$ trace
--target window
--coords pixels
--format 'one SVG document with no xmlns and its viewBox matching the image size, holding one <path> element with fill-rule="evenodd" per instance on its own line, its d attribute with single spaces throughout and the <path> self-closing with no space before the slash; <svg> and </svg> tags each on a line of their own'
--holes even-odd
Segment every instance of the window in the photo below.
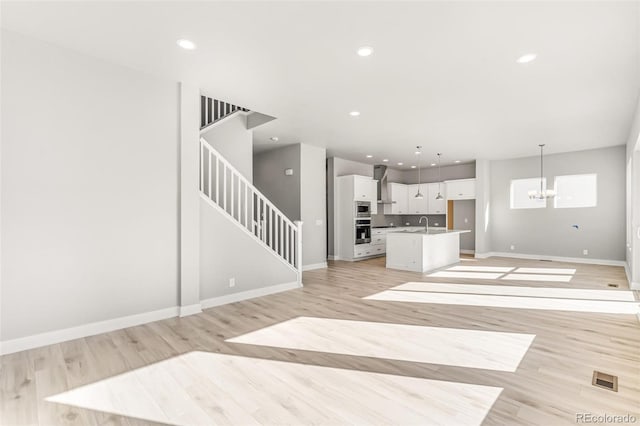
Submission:
<svg viewBox="0 0 640 426">
<path fill-rule="evenodd" d="M 555 176 L 555 187 L 556 195 L 554 199 L 554 208 L 576 208 L 593 207 L 597 206 L 597 174 L 582 174 L 578 175 Z"/>
<path fill-rule="evenodd" d="M 546 208 L 546 199 L 530 199 L 528 193 L 532 190 L 540 190 L 540 178 L 530 178 L 526 179 L 515 179 L 511 181 L 510 194 L 510 209 L 521 209 Z M 543 178 L 542 188 L 546 189 L 546 178 Z"/>
</svg>

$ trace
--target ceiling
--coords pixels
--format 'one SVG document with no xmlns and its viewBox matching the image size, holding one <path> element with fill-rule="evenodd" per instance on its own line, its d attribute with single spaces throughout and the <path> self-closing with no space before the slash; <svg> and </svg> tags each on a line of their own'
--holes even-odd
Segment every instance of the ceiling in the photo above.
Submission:
<svg viewBox="0 0 640 426">
<path fill-rule="evenodd" d="M 539 143 L 547 143 L 546 154 L 618 145 L 626 141 L 640 85 L 640 2 L 623 2 L 297 2 L 2 2 L 2 24 L 5 28 L 165 78 L 196 82 L 206 94 L 279 118 L 255 130 L 254 138 L 257 148 L 300 142 L 326 147 L 328 154 L 375 164 L 387 157 L 393 165 L 402 160 L 405 168 L 415 163 L 415 145 L 423 145 L 423 162 L 432 162 L 439 151 L 444 164 L 481 158 L 498 159 L 537 155 Z M 194 52 L 180 49 L 175 43 L 180 37 L 194 41 L 198 47 Z M 532 52 L 539 56 L 529 64 L 516 64 L 517 57 Z M 373 46 L 374 54 L 364 59 L 355 53 L 360 46 Z M 358 118 L 348 115 L 353 109 L 362 112 Z M 278 136 L 277 144 L 268 138 Z"/>
</svg>

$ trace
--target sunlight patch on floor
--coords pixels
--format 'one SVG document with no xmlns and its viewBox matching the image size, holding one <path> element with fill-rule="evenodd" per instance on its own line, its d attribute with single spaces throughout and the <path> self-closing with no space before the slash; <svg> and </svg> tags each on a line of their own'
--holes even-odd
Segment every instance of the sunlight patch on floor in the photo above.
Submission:
<svg viewBox="0 0 640 426">
<path fill-rule="evenodd" d="M 506 280 L 529 281 L 536 281 L 559 282 L 570 282 L 573 277 L 570 275 L 562 275 L 540 274 L 526 274 L 515 273 L 511 274 L 508 274 L 500 278 Z"/>
<path fill-rule="evenodd" d="M 368 300 L 422 303 L 455 305 L 523 309 L 552 310 L 597 313 L 624 314 L 638 314 L 640 310 L 640 303 L 632 302 L 551 298 L 469 294 L 387 290 L 364 298 Z"/>
<path fill-rule="evenodd" d="M 520 267 L 513 272 L 518 273 L 522 273 L 545 274 L 564 274 L 573 275 L 576 273 L 576 269 L 562 268 L 538 268 L 524 267 Z"/>
<path fill-rule="evenodd" d="M 530 287 L 499 285 L 469 284 L 436 283 L 416 282 L 409 282 L 392 288 L 390 290 L 418 291 L 427 292 L 498 295 L 509 296 L 545 297 L 550 298 L 582 299 L 620 301 L 636 301 L 633 291 L 619 290 L 580 289 L 570 288 L 546 287 Z"/>
<path fill-rule="evenodd" d="M 485 331 L 361 321 L 308 317 L 299 317 L 226 340 L 228 342 L 361 356 L 474 368 L 515 372 L 535 336 L 530 334 Z"/>
<path fill-rule="evenodd" d="M 503 388 L 375 373 L 195 351 L 46 398 L 47 401 L 164 423 L 179 425 L 208 424 L 415 424 L 480 425 L 501 392 Z"/>
<path fill-rule="evenodd" d="M 476 272 L 500 272 L 504 273 L 509 272 L 516 268 L 511 267 L 487 266 L 458 265 L 460 266 L 455 266 L 445 269 L 448 271 L 455 271 Z"/>
<path fill-rule="evenodd" d="M 428 277 L 441 278 L 449 278 L 472 279 L 497 279 L 503 275 L 503 272 L 497 273 L 478 272 L 448 271 L 438 271 L 427 275 Z"/>
</svg>

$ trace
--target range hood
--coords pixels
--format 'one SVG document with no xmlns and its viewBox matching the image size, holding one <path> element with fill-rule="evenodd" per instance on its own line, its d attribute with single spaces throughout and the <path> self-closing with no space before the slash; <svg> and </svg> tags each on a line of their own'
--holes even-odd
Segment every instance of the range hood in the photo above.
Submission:
<svg viewBox="0 0 640 426">
<path fill-rule="evenodd" d="M 388 193 L 388 178 L 387 173 L 388 173 L 386 165 L 374 165 L 374 179 L 377 180 L 377 204 L 394 204 L 395 201 L 389 200 Z"/>
</svg>

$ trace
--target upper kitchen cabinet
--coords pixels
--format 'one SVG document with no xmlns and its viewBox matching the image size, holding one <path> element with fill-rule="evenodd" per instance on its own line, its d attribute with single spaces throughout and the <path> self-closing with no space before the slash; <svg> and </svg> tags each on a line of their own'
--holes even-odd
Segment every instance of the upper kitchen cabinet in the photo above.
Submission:
<svg viewBox="0 0 640 426">
<path fill-rule="evenodd" d="M 384 204 L 384 214 L 408 214 L 408 186 L 404 184 L 394 183 L 388 183 L 388 194 L 389 200 L 393 204 Z"/>
<path fill-rule="evenodd" d="M 427 214 L 446 214 L 446 200 L 444 197 L 445 187 L 445 183 L 430 183 L 426 185 L 427 189 L 425 196 L 428 200 L 427 205 Z M 439 192 L 442 194 L 443 198 L 441 199 L 436 199 Z"/>
<path fill-rule="evenodd" d="M 376 181 L 369 177 L 356 175 L 353 175 L 354 193 L 354 200 L 359 201 L 370 201 L 374 204 L 377 200 L 377 190 Z"/>
<path fill-rule="evenodd" d="M 370 202 L 370 210 L 371 214 L 377 214 L 377 181 L 372 179 L 371 177 L 356 175 L 340 176 L 343 183 L 342 187 L 345 192 L 345 197 L 349 198 L 354 201 L 363 201 Z"/>
<path fill-rule="evenodd" d="M 475 178 L 470 179 L 465 179 L 446 181 L 446 198 L 449 200 L 456 200 L 475 199 Z"/>
<path fill-rule="evenodd" d="M 427 193 L 428 189 L 428 184 L 413 184 L 407 186 L 408 195 L 407 193 L 408 201 L 407 214 L 428 214 L 428 197 Z M 420 188 L 420 193 L 424 196 L 420 199 L 414 198 Z"/>
</svg>

